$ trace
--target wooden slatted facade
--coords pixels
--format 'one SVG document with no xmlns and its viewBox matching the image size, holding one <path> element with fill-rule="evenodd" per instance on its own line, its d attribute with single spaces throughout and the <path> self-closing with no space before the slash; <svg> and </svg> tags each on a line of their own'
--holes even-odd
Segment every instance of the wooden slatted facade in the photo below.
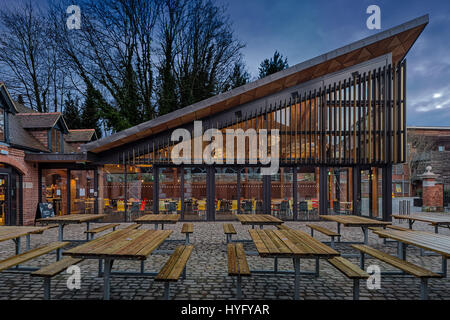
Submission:
<svg viewBox="0 0 450 320">
<path fill-rule="evenodd" d="M 250 129 L 256 129 L 252 132 L 257 134 L 259 129 L 279 129 L 280 165 L 288 165 L 367 166 L 377 166 L 406 162 L 406 60 L 362 73 L 354 71 L 351 77 L 301 92 L 297 96 L 262 107 L 257 107 L 246 113 L 230 111 L 233 115 L 231 121 L 228 116 L 220 120 L 203 122 L 203 132 L 212 128 L 221 130 L 224 136 L 224 148 L 219 156 L 226 162 L 226 153 L 225 138 L 227 129 L 241 129 L 245 132 Z M 128 148 L 118 154 L 117 163 L 131 164 L 173 165 L 170 155 L 172 149 L 177 142 L 173 142 L 168 134 Z M 256 159 L 252 158 L 248 138 L 246 144 L 244 165 L 255 164 Z M 191 139 L 192 160 L 194 162 L 195 139 Z M 194 130 L 192 126 L 187 128 L 194 138 Z M 273 138 L 269 133 L 268 142 L 270 155 L 270 142 Z M 232 163 L 238 163 L 237 156 Z M 203 149 L 208 143 L 202 142 Z"/>
</svg>

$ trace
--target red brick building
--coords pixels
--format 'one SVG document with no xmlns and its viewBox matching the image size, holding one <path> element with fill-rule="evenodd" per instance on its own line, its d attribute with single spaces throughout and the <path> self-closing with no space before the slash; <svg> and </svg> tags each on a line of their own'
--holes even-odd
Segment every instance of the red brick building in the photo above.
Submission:
<svg viewBox="0 0 450 320">
<path fill-rule="evenodd" d="M 67 125 L 61 113 L 40 113 L 28 108 L 12 99 L 4 83 L 0 82 L 0 225 L 30 224 L 34 222 L 36 208 L 39 201 L 39 193 L 40 181 L 38 163 L 27 159 L 27 154 L 75 154 L 79 152 L 79 145 L 96 139 L 95 130 L 69 130 Z"/>
</svg>

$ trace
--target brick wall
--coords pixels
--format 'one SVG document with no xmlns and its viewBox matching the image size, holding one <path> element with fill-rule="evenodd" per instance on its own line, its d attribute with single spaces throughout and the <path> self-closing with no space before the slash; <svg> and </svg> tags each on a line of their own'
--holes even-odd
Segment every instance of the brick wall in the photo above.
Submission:
<svg viewBox="0 0 450 320">
<path fill-rule="evenodd" d="M 0 150 L 4 150 L 8 152 L 8 155 L 0 154 L 0 162 L 15 168 L 17 170 L 22 174 L 23 184 L 23 225 L 31 225 L 34 223 L 35 213 L 38 202 L 39 193 L 38 178 L 38 168 L 37 164 L 26 162 L 24 160 L 25 153 L 21 150 L 4 146 L 0 146 Z M 19 222 L 19 216 L 17 216 L 17 222 Z M 19 215 L 19 209 L 17 213 Z"/>
<path fill-rule="evenodd" d="M 29 133 L 39 141 L 43 145 L 48 148 L 48 130 L 28 130 L 28 134 Z"/>
<path fill-rule="evenodd" d="M 423 205 L 422 210 L 425 211 L 442 211 L 443 209 L 443 185 L 441 184 L 437 184 L 433 186 L 431 186 L 423 187 L 423 193 L 422 197 L 423 201 Z"/>
</svg>

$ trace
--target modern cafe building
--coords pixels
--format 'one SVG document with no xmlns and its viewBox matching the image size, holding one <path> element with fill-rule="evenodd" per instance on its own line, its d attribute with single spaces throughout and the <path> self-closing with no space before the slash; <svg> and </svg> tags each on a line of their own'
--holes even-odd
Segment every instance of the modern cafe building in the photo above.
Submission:
<svg viewBox="0 0 450 320">
<path fill-rule="evenodd" d="M 3 84 L 0 91 L 2 138 L 0 145 L 0 200 L 3 224 L 32 224 L 34 220 L 38 203 L 51 202 L 57 215 L 80 213 L 106 213 L 109 221 L 131 221 L 141 215 L 151 213 L 179 213 L 184 220 L 230 220 L 237 213 L 265 213 L 289 220 L 304 220 L 317 218 L 318 214 L 348 213 L 389 220 L 392 206 L 392 166 L 406 161 L 407 140 L 406 131 L 406 55 L 428 23 L 428 16 L 424 16 L 296 65 L 272 75 L 98 140 L 92 130 L 70 131 L 61 114 L 39 114 L 19 109 Z M 207 164 L 194 150 L 200 146 L 200 156 L 210 144 L 203 136 L 210 128 L 226 137 L 230 129 L 242 129 L 247 135 L 243 158 L 235 159 L 236 152 L 226 152 L 237 145 L 222 144 L 216 147 L 211 155 L 216 161 Z M 252 135 L 265 131 L 267 135 L 267 153 L 279 160 L 279 169 L 271 175 L 261 174 L 269 166 L 255 150 L 261 147 L 261 141 L 256 139 L 256 146 L 251 143 Z M 189 134 L 191 151 L 183 151 L 183 156 L 191 156 L 192 160 L 179 164 L 171 155 L 180 140 L 172 141 L 172 135 L 177 128 Z"/>
</svg>

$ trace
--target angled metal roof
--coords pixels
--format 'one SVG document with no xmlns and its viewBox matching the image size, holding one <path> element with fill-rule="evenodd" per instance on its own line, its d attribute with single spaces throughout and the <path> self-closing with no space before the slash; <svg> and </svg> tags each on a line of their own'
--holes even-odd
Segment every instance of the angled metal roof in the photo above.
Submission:
<svg viewBox="0 0 450 320">
<path fill-rule="evenodd" d="M 293 66 L 289 68 L 227 92 L 219 94 L 215 96 L 130 128 L 93 142 L 86 144 L 81 148 L 85 151 L 99 153 L 152 135 L 208 116 L 269 95 L 327 74 L 332 73 L 392 52 L 392 59 L 394 63 L 401 61 L 408 52 L 429 21 L 428 14 L 400 25 L 319 56 Z"/>
</svg>

